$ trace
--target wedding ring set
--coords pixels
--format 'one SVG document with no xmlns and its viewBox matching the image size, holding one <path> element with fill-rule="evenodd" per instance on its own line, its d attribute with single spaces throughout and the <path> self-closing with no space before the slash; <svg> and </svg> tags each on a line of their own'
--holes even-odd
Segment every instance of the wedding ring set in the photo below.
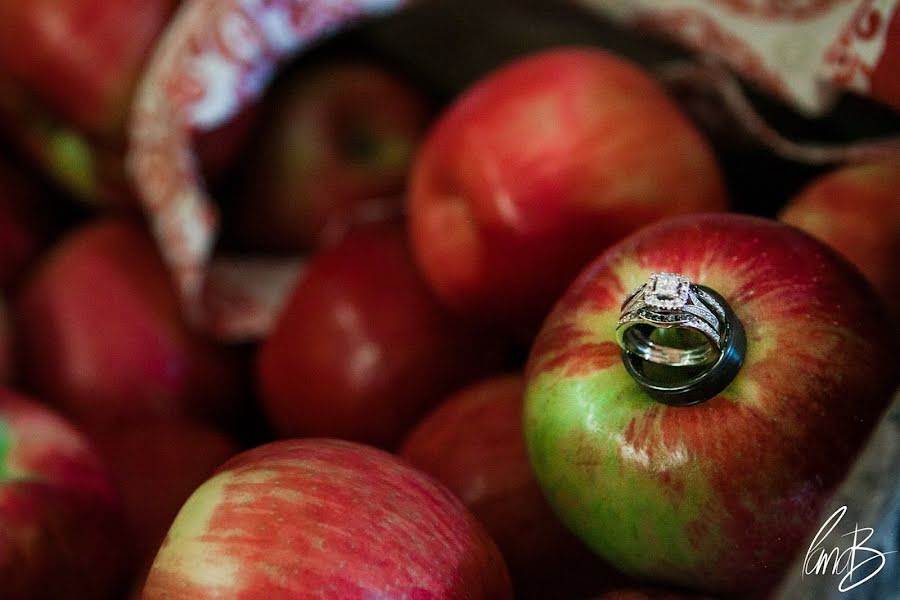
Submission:
<svg viewBox="0 0 900 600">
<path fill-rule="evenodd" d="M 722 391 L 734 378 L 741 367 L 746 350 L 746 338 L 741 323 L 723 297 L 710 288 L 694 284 L 685 275 L 661 272 L 651 274 L 647 282 L 628 295 L 622 305 L 616 335 L 626 369 L 650 396 L 668 404 L 689 405 L 708 399 Z"/>
</svg>

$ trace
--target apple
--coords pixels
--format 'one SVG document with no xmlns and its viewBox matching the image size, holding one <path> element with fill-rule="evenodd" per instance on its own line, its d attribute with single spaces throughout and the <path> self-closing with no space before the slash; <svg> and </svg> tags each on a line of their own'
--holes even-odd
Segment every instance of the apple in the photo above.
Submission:
<svg viewBox="0 0 900 600">
<path fill-rule="evenodd" d="M 59 242 L 23 287 L 15 308 L 21 351 L 21 362 L 27 382 L 80 423 L 120 425 L 151 420 L 184 417 L 222 421 L 234 414 L 242 391 L 238 364 L 230 350 L 216 345 L 184 325 L 178 299 L 168 272 L 149 234 L 137 225 L 124 220 L 104 220 L 79 227 Z"/>
<path fill-rule="evenodd" d="M 82 0 L 77 2 L 0 0 L 0 127 L 34 161 L 60 184 L 80 199 L 101 204 L 135 208 L 135 197 L 123 165 L 126 144 L 125 129 L 134 93 L 145 62 L 157 39 L 180 2 L 176 0 Z"/>
<path fill-rule="evenodd" d="M 77 2 L 61 2 L 57 0 L 0 0 L 0 68 L 41 104 L 78 130 L 88 134 L 108 135 L 122 131 L 130 108 L 130 101 L 144 62 L 168 19 L 178 4 L 178 0 L 81 0 Z"/>
<path fill-rule="evenodd" d="M 122 534 L 120 507 L 115 490 L 99 458 L 82 435 L 52 411 L 11 391 L 0 389 L 0 589 L 5 600 L 53 600 L 61 598 L 99 599 L 110 598 L 122 582 L 128 562 L 128 554 Z"/>
<path fill-rule="evenodd" d="M 880 161 L 845 166 L 816 179 L 798 194 L 780 213 L 779 219 L 804 230 L 837 250 L 852 262 L 871 282 L 888 304 L 896 323 L 900 326 L 900 271 L 896 265 L 900 256 L 900 154 Z"/>
<path fill-rule="evenodd" d="M 725 209 L 726 195 L 719 169 L 709 147 L 659 84 L 631 63 L 600 50 L 571 48 L 546 51 L 518 60 L 494 72 L 468 90 L 440 118 L 426 138 L 412 168 L 408 208 L 414 253 L 428 281 L 441 299 L 458 311 L 527 331 L 534 329 L 572 278 L 599 251 L 644 224 L 675 214 Z"/>
<path fill-rule="evenodd" d="M 447 486 L 483 524 L 500 549 L 508 565 L 518 596 L 543 597 L 557 595 L 575 596 L 577 591 L 595 591 L 618 577 L 612 570 L 588 551 L 583 544 L 561 525 L 544 498 L 530 467 L 521 425 L 524 382 L 521 375 L 500 375 L 474 383 L 453 394 L 414 428 L 399 451 L 401 457 Z"/>
<path fill-rule="evenodd" d="M 353 222 L 394 218 L 401 213 L 408 168 L 429 116 L 428 103 L 414 87 L 379 66 L 362 63 L 344 62 L 293 71 L 275 86 L 265 101 L 266 121 L 250 145 L 245 181 L 234 211 L 240 237 L 255 248 L 284 251 L 305 250 L 335 241 Z"/>
<path fill-rule="evenodd" d="M 136 556 L 140 559 L 152 559 L 178 511 L 193 491 L 209 477 L 214 470 L 238 452 L 238 444 L 225 434 L 207 427 L 191 423 L 171 421 L 102 429 L 90 432 L 90 438 L 109 469 L 113 480 L 121 494 L 127 527 Z"/>
<path fill-rule="evenodd" d="M 748 592 L 774 585 L 817 522 L 820 510 L 881 414 L 896 384 L 894 341 L 884 325 L 887 318 L 868 282 L 837 253 L 799 230 L 774 221 L 747 216 L 710 214 L 674 218 L 642 229 L 608 250 L 588 266 L 559 300 L 533 344 L 526 372 L 524 428 L 531 463 L 547 498 L 565 524 L 597 552 L 628 575 L 712 593 Z M 747 331 L 747 353 L 740 371 L 724 391 L 693 406 L 668 406 L 651 399 L 626 372 L 614 337 L 621 304 L 628 292 L 645 283 L 651 272 L 677 272 L 722 294 Z"/>
<path fill-rule="evenodd" d="M 312 257 L 303 277 L 286 304 L 274 328 L 258 352 L 256 366 L 259 396 L 274 430 L 286 437 L 297 436 L 339 437 L 392 448 L 409 428 L 449 391 L 491 370 L 504 357 L 494 350 L 500 345 L 478 329 L 452 316 L 440 305 L 416 270 L 402 226 L 391 224 L 373 224 L 352 230 L 339 244 Z"/>
<path fill-rule="evenodd" d="M 138 202 L 123 163 L 127 143 L 126 126 L 139 79 L 159 36 L 181 2 L 177 0 L 81 0 L 77 2 L 0 0 L 0 128 L 54 179 L 84 202 L 135 210 Z M 231 163 L 246 136 L 252 118 L 236 118 L 214 131 L 197 133 L 194 140 L 202 167 L 214 178 Z"/>
<path fill-rule="evenodd" d="M 20 174 L 12 163 L 7 163 L 0 155 L 0 290 L 9 290 L 18 284 L 23 273 L 46 243 L 50 232 L 50 220 L 48 216 L 49 208 L 43 205 L 43 197 L 35 185 L 25 177 Z"/>
<path fill-rule="evenodd" d="M 457 598 L 496 600 L 511 598 L 510 584 L 500 552 L 478 523 L 447 489 L 394 456 L 367 446 L 335 440 L 309 439 L 275 442 L 246 452 L 230 460 L 191 496 L 173 523 L 149 573 L 143 595 L 144 600 L 223 597 L 266 598 Z"/>
</svg>

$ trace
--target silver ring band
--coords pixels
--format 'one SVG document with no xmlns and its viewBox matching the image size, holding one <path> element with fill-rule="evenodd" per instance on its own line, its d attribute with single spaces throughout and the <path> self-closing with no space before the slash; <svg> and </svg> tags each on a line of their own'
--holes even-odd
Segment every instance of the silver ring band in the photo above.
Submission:
<svg viewBox="0 0 900 600">
<path fill-rule="evenodd" d="M 620 317 L 616 330 L 617 342 L 623 350 L 644 360 L 668 366 L 698 366 L 714 363 L 722 353 L 727 325 L 726 318 L 728 313 L 718 300 L 702 288 L 691 283 L 687 277 L 673 273 L 653 273 L 645 284 L 639 287 L 626 298 L 622 305 Z M 653 339 L 657 330 L 682 329 L 699 334 L 697 344 L 686 348 L 669 346 Z"/>
</svg>

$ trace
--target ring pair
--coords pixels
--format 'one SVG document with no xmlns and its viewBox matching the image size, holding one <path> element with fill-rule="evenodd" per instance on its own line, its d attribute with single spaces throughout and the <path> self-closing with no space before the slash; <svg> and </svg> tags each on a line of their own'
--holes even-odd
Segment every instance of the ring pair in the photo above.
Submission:
<svg viewBox="0 0 900 600">
<path fill-rule="evenodd" d="M 628 295 L 622 305 L 616 335 L 626 369 L 648 394 L 660 401 L 674 405 L 690 405 L 711 398 L 723 390 L 734 378 L 742 365 L 746 351 L 746 337 L 741 323 L 723 297 L 708 287 L 693 284 L 687 277 L 674 273 L 652 273 L 647 282 Z"/>
</svg>

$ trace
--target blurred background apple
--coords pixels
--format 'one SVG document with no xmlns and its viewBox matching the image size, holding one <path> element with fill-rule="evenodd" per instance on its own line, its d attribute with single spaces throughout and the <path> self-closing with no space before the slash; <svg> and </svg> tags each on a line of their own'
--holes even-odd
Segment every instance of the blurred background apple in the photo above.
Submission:
<svg viewBox="0 0 900 600">
<path fill-rule="evenodd" d="M 122 523 L 121 509 L 115 489 L 98 456 L 83 436 L 56 414 L 36 402 L 4 389 L 0 389 L 0 580 L 4 600 L 56 600 L 62 598 L 101 600 L 112 597 L 123 583 L 130 557 Z"/>
<path fill-rule="evenodd" d="M 234 199 L 234 223 L 246 245 L 260 249 L 287 251 L 306 250 L 336 241 L 354 222 L 400 218 L 408 168 L 429 118 L 428 101 L 411 85 L 379 65 L 345 61 L 293 70 L 277 82 L 265 103 L 266 120 L 248 144 L 240 194 Z"/>
<path fill-rule="evenodd" d="M 28 385 L 80 422 L 117 425 L 181 417 L 224 422 L 238 414 L 245 389 L 235 354 L 186 327 L 170 276 L 149 234 L 137 224 L 123 220 L 105 220 L 78 227 L 58 243 L 24 285 L 15 308 L 22 365 Z"/>
</svg>

